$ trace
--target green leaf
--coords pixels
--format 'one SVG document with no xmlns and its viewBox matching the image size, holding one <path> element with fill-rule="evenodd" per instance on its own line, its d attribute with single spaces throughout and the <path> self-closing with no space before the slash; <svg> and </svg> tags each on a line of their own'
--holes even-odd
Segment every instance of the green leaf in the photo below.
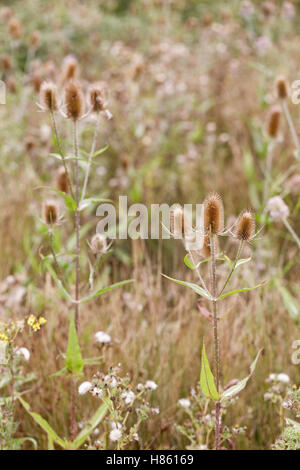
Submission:
<svg viewBox="0 0 300 470">
<path fill-rule="evenodd" d="M 246 387 L 248 381 L 254 372 L 258 359 L 262 351 L 262 349 L 260 349 L 256 357 L 252 363 L 250 367 L 250 374 L 245 378 L 240 381 L 236 384 L 224 391 L 222 395 L 221 400 L 231 398 L 239 393 Z"/>
<path fill-rule="evenodd" d="M 300 317 L 300 308 L 298 303 L 296 300 L 285 287 L 281 285 L 281 284 L 278 279 L 276 282 L 276 286 L 277 286 L 282 297 L 283 302 L 289 313 L 291 317 L 294 321 L 299 321 Z"/>
<path fill-rule="evenodd" d="M 99 356 L 97 357 L 93 357 L 84 359 L 83 362 L 84 360 L 84 365 L 97 365 L 101 363 L 103 359 L 103 356 Z"/>
<path fill-rule="evenodd" d="M 80 303 L 84 303 L 88 302 L 101 295 L 118 287 L 134 282 L 134 279 L 129 279 L 131 280 L 127 280 L 116 283 L 104 288 L 100 289 L 94 293 L 88 296 L 81 299 L 80 302 Z"/>
<path fill-rule="evenodd" d="M 65 365 L 68 371 L 69 371 L 73 374 L 82 372 L 84 366 L 77 334 L 75 324 L 74 314 L 72 311 L 70 318 L 69 330 L 68 343 L 66 357 Z"/>
<path fill-rule="evenodd" d="M 231 291 L 226 293 L 222 295 L 217 298 L 218 301 L 223 299 L 231 295 L 242 292 L 250 291 L 256 289 L 265 285 L 266 283 L 266 281 L 255 286 L 248 288 L 242 288 Z"/>
<path fill-rule="evenodd" d="M 203 394 L 207 397 L 217 402 L 220 398 L 215 385 L 214 377 L 211 371 L 210 366 L 206 355 L 205 346 L 203 342 L 202 357 L 202 359 L 200 379 L 200 383 Z"/>
<path fill-rule="evenodd" d="M 40 255 L 42 260 L 47 269 L 56 283 L 62 296 L 67 300 L 68 300 L 72 302 L 74 301 L 63 285 L 61 280 L 57 277 L 57 275 L 55 271 L 49 262 L 48 259 L 41 254 Z"/>
<path fill-rule="evenodd" d="M 102 421 L 106 414 L 108 409 L 107 405 L 104 402 L 97 410 L 93 416 L 79 434 L 76 438 L 71 444 L 77 449 L 84 443 L 87 438 L 100 422 Z"/>
<path fill-rule="evenodd" d="M 212 300 L 211 296 L 202 288 L 196 284 L 183 281 L 177 280 L 166 275 L 162 274 L 164 277 L 176 283 L 190 288 L 199 295 L 204 297 L 210 300 Z"/>
<path fill-rule="evenodd" d="M 36 189 L 47 189 L 56 193 L 62 196 L 64 199 L 66 205 L 72 212 L 76 211 L 77 207 L 75 200 L 73 199 L 71 195 L 57 189 L 45 186 L 40 186 Z"/>
<path fill-rule="evenodd" d="M 30 406 L 18 393 L 17 397 L 20 402 L 25 409 L 39 426 L 45 431 L 47 435 L 51 437 L 51 439 L 63 448 L 66 448 L 67 444 L 64 440 L 60 438 L 46 420 L 43 418 L 37 413 L 30 411 Z"/>
<path fill-rule="evenodd" d="M 23 443 L 27 441 L 32 443 L 35 450 L 37 450 L 37 443 L 35 439 L 30 437 L 24 437 L 22 438 L 16 438 L 11 441 L 11 444 L 12 448 L 16 449 L 20 449 L 20 448 L 23 444 Z"/>
<path fill-rule="evenodd" d="M 60 377 L 58 376 L 66 375 L 68 371 L 67 370 L 65 366 L 64 368 L 63 368 L 56 372 L 50 375 L 50 377 Z"/>
<path fill-rule="evenodd" d="M 235 269 L 243 264 L 247 263 L 247 262 L 251 261 L 251 257 L 244 259 L 242 259 L 238 260 L 236 264 Z"/>
<path fill-rule="evenodd" d="M 88 207 L 89 205 L 97 203 L 113 203 L 113 201 L 109 199 L 98 198 L 90 197 L 92 198 L 88 198 L 81 201 L 79 205 L 79 211 L 81 211 Z"/>
<path fill-rule="evenodd" d="M 189 255 L 188 253 L 187 253 L 184 259 L 184 262 L 189 269 L 193 270 L 197 269 L 196 268 L 192 261 L 190 260 Z"/>
</svg>

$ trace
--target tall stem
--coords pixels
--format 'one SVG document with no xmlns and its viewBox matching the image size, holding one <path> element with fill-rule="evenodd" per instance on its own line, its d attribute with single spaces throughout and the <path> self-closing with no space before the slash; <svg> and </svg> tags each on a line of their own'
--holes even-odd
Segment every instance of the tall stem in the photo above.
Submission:
<svg viewBox="0 0 300 470">
<path fill-rule="evenodd" d="M 272 140 L 270 144 L 268 149 L 267 162 L 265 180 L 264 190 L 263 201 L 263 209 L 264 209 L 267 203 L 269 197 L 270 187 L 271 175 L 272 167 L 273 153 L 274 145 L 274 141 Z"/>
<path fill-rule="evenodd" d="M 78 139 L 78 122 L 74 120 L 74 142 L 75 164 L 75 197 L 76 203 L 75 220 L 76 242 L 75 261 L 76 265 L 75 284 L 75 299 L 78 303 L 79 297 L 79 265 L 80 243 L 80 223 L 79 200 L 79 162 Z M 77 334 L 79 327 L 79 304 L 75 302 L 75 323 Z"/>
<path fill-rule="evenodd" d="M 283 221 L 286 227 L 290 233 L 297 244 L 300 249 L 300 240 L 298 236 L 293 229 L 286 218 L 284 218 Z"/>
<path fill-rule="evenodd" d="M 295 147 L 299 154 L 300 151 L 300 145 L 298 137 L 292 120 L 291 116 L 286 100 L 284 99 L 282 103 L 282 107 L 287 120 L 288 124 L 293 140 Z M 297 158 L 299 161 L 300 155 L 297 155 Z"/>
<path fill-rule="evenodd" d="M 236 265 L 238 261 L 239 260 L 243 245 L 243 240 L 242 240 L 239 245 L 239 246 L 236 257 L 233 264 L 232 268 L 225 282 L 223 287 L 218 296 L 218 297 L 222 294 L 226 287 L 236 267 Z"/>
<path fill-rule="evenodd" d="M 211 264 L 211 285 L 213 300 L 212 299 L 213 313 L 213 321 L 214 343 L 214 358 L 216 378 L 216 385 L 218 393 L 220 388 L 220 366 L 219 347 L 218 324 L 218 320 L 217 303 L 216 299 L 217 295 L 216 269 L 215 248 L 215 235 L 210 233 Z M 220 401 L 216 402 L 215 427 L 215 445 L 217 451 L 219 449 L 220 439 Z"/>
<path fill-rule="evenodd" d="M 84 180 L 83 187 L 81 195 L 81 201 L 84 200 L 88 181 L 92 159 L 95 152 L 96 143 L 97 141 L 98 131 L 100 120 L 100 112 L 97 113 L 97 118 L 94 133 L 91 149 L 89 156 L 88 163 Z"/>
<path fill-rule="evenodd" d="M 59 135 L 54 114 L 54 113 L 52 110 L 50 113 L 53 127 L 56 139 L 59 152 L 60 156 L 61 156 L 66 175 L 71 194 L 74 199 L 73 187 L 72 189 L 72 187 L 71 180 L 66 162 L 65 157 L 63 153 Z"/>
</svg>

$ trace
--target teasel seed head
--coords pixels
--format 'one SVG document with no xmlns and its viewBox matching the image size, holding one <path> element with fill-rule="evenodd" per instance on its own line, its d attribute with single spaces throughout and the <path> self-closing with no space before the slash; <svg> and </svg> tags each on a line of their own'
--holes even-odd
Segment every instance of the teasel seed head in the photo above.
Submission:
<svg viewBox="0 0 300 470">
<path fill-rule="evenodd" d="M 77 75 L 78 69 L 78 64 L 77 60 L 73 55 L 69 55 L 65 57 L 63 64 L 63 78 L 64 82 L 75 79 Z"/>
<path fill-rule="evenodd" d="M 206 234 L 219 234 L 224 228 L 224 214 L 223 203 L 220 195 L 216 193 L 210 193 L 206 198 L 204 202 L 204 229 Z"/>
<path fill-rule="evenodd" d="M 268 132 L 269 137 L 274 138 L 276 138 L 278 134 L 279 130 L 280 118 L 281 114 L 281 110 L 279 106 L 273 106 L 269 117 L 268 126 L 267 132 Z"/>
<path fill-rule="evenodd" d="M 287 82 L 285 78 L 281 76 L 282 77 L 278 77 L 276 81 L 276 85 L 277 95 L 279 99 L 286 99 L 288 96 L 288 86 Z"/>
<path fill-rule="evenodd" d="M 57 89 L 55 84 L 51 82 L 43 82 L 40 89 L 40 99 L 43 107 L 47 110 L 53 112 L 58 110 L 58 100 Z"/>
<path fill-rule="evenodd" d="M 57 178 L 57 189 L 60 191 L 67 193 L 69 192 L 69 185 L 67 175 L 64 166 L 61 166 L 58 171 Z"/>
<path fill-rule="evenodd" d="M 170 216 L 170 230 L 172 234 L 179 238 L 184 237 L 192 232 L 192 228 L 190 224 L 185 216 L 184 211 L 180 206 L 178 206 L 171 211 Z"/>
<path fill-rule="evenodd" d="M 9 22 L 8 24 L 9 32 L 13 39 L 20 39 L 22 35 L 23 34 L 21 25 L 19 21 L 16 18 L 12 17 Z"/>
<path fill-rule="evenodd" d="M 30 36 L 29 40 L 30 46 L 35 47 L 37 46 L 40 40 L 40 32 L 38 31 L 33 31 L 31 35 Z"/>
<path fill-rule="evenodd" d="M 252 239 L 250 238 L 253 238 L 255 231 L 255 222 L 253 213 L 249 210 L 245 210 L 245 211 L 241 213 L 237 221 L 235 233 L 236 238 L 241 241 L 248 241 Z"/>
<path fill-rule="evenodd" d="M 57 222 L 58 218 L 58 209 L 57 204 L 56 202 L 52 200 L 49 200 L 45 202 L 44 209 L 44 216 L 45 222 L 49 225 L 53 225 Z"/>
<path fill-rule="evenodd" d="M 81 88 L 75 81 L 71 81 L 66 85 L 65 94 L 66 114 L 69 119 L 78 120 L 82 116 L 83 112 L 83 98 Z"/>
<path fill-rule="evenodd" d="M 103 90 L 100 85 L 96 84 L 91 86 L 89 93 L 89 99 L 91 107 L 94 112 L 99 112 L 104 110 L 105 108 L 103 96 Z"/>
<path fill-rule="evenodd" d="M 10 56 L 7 54 L 5 53 L 1 55 L 1 62 L 4 69 L 5 70 L 7 71 L 11 69 L 12 68 L 12 64 Z"/>
<path fill-rule="evenodd" d="M 99 233 L 97 233 L 92 237 L 91 242 L 91 249 L 93 253 L 93 254 L 97 255 L 98 254 L 102 254 L 106 253 L 107 249 L 108 249 L 107 245 L 107 241 L 106 237 Z"/>
</svg>

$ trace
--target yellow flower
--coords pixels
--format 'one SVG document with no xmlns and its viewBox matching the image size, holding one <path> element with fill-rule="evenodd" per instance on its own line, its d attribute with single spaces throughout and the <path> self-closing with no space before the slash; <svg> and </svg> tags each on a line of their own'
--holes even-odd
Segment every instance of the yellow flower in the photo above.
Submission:
<svg viewBox="0 0 300 470">
<path fill-rule="evenodd" d="M 5 333 L 1 332 L 0 333 L 0 341 L 6 342 L 7 343 L 9 342 L 9 338 L 8 337 Z"/>
<path fill-rule="evenodd" d="M 33 331 L 37 331 L 40 330 L 41 325 L 42 325 L 46 323 L 46 319 L 43 317 L 39 317 L 38 319 L 35 315 L 31 314 L 28 318 L 27 323 L 33 330 Z"/>
</svg>

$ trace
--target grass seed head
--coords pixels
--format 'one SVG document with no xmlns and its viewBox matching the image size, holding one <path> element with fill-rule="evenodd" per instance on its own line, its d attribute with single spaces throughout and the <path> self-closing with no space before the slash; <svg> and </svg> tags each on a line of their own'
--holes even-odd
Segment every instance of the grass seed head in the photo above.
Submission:
<svg viewBox="0 0 300 470">
<path fill-rule="evenodd" d="M 276 138 L 278 134 L 279 130 L 280 118 L 281 114 L 281 110 L 279 106 L 273 106 L 273 107 L 270 114 L 268 124 L 268 130 L 267 130 L 269 137 L 274 138 Z"/>
<path fill-rule="evenodd" d="M 46 110 L 51 111 L 57 111 L 58 109 L 58 100 L 57 89 L 55 84 L 51 82 L 43 82 L 40 88 L 40 99 L 43 106 Z"/>
<path fill-rule="evenodd" d="M 247 210 L 241 213 L 238 219 L 236 228 L 236 232 L 235 234 L 237 239 L 241 241 L 245 241 L 252 240 L 250 239 L 254 236 L 255 230 L 255 224 L 254 217 L 252 212 Z"/>
<path fill-rule="evenodd" d="M 71 80 L 67 85 L 65 90 L 65 94 L 66 114 L 69 119 L 78 120 L 82 116 L 83 112 L 83 98 L 81 89 L 78 83 Z"/>
<path fill-rule="evenodd" d="M 204 202 L 204 229 L 206 234 L 217 234 L 221 232 L 224 228 L 224 212 L 222 199 L 220 195 L 216 193 L 210 193 L 206 198 Z"/>
</svg>

